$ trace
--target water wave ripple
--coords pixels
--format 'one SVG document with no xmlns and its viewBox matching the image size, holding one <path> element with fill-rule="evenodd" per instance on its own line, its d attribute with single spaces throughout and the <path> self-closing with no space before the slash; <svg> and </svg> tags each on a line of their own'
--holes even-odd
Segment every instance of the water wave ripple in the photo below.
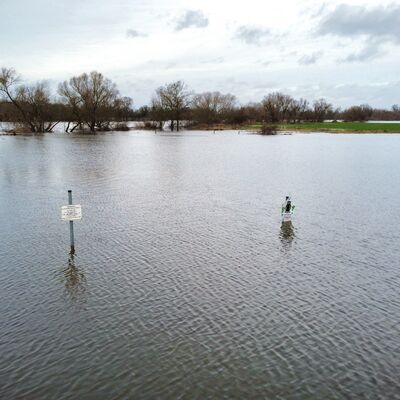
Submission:
<svg viewBox="0 0 400 400">
<path fill-rule="evenodd" d="M 391 399 L 400 398 L 399 357 L 400 284 L 399 215 L 383 205 L 400 196 L 400 170 L 395 156 L 400 150 L 399 136 L 301 135 L 268 138 L 224 133 L 213 135 L 198 132 L 173 136 L 144 133 L 86 136 L 7 137 L 0 142 L 0 216 L 1 220 L 0 269 L 0 397 L 6 399 L 157 399 L 273 399 Z M 66 202 L 66 190 L 72 188 L 75 202 L 83 205 L 84 219 L 76 225 L 77 254 L 74 258 L 68 255 L 68 226 L 59 221 L 60 206 Z M 282 196 L 291 191 L 297 207 L 293 225 L 281 226 L 279 212 Z"/>
</svg>

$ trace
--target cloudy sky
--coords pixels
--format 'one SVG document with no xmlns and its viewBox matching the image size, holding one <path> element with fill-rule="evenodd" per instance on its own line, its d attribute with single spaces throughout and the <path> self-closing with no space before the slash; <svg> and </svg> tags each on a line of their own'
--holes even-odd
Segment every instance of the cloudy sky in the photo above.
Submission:
<svg viewBox="0 0 400 400">
<path fill-rule="evenodd" d="M 286 0 L 277 1 L 261 0 L 230 1 L 225 0 L 0 0 L 0 66 L 14 66 L 26 81 L 47 80 L 55 87 L 58 82 L 85 71 L 98 70 L 117 83 L 121 93 L 133 97 L 135 106 L 143 105 L 149 101 L 155 88 L 167 82 L 182 79 L 195 91 L 220 91 L 234 93 L 242 103 L 261 100 L 268 92 L 280 91 L 311 100 L 324 97 L 338 106 L 365 103 L 379 107 L 387 107 L 400 102 L 400 1 L 356 0 L 352 1 Z"/>
</svg>

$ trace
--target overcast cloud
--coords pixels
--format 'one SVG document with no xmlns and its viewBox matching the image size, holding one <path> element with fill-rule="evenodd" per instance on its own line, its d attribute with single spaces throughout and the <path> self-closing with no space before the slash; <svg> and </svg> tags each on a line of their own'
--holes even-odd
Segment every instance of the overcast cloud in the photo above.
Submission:
<svg viewBox="0 0 400 400">
<path fill-rule="evenodd" d="M 128 29 L 127 32 L 127 36 L 131 38 L 144 37 L 148 36 L 147 35 L 143 33 L 139 32 L 136 30 L 132 29 Z"/>
<path fill-rule="evenodd" d="M 331 0 L 322 6 L 319 0 L 268 2 L 264 0 L 248 0 L 244 2 L 205 0 L 131 0 L 14 0 L 0 2 L 0 12 L 3 18 L 0 27 L 0 66 L 10 66 L 16 68 L 26 81 L 48 80 L 55 88 L 58 82 L 85 71 L 98 70 L 114 81 L 122 94 L 133 97 L 135 106 L 147 104 L 157 86 L 181 78 L 195 91 L 211 91 L 232 92 L 241 102 L 258 101 L 269 92 L 279 90 L 311 101 L 322 96 L 339 106 L 366 103 L 376 106 L 389 106 L 400 101 L 398 66 L 400 62 L 400 6 L 389 0 Z"/>
<path fill-rule="evenodd" d="M 209 22 L 207 18 L 202 11 L 198 10 L 187 10 L 184 14 L 179 17 L 176 22 L 175 29 L 177 31 L 194 27 L 195 28 L 202 28 L 207 27 Z"/>
<path fill-rule="evenodd" d="M 376 59 L 384 55 L 384 53 L 379 43 L 372 40 L 364 46 L 361 50 L 354 53 L 351 53 L 342 59 L 339 59 L 339 61 L 348 62 L 364 62 Z"/>
<path fill-rule="evenodd" d="M 354 5 L 340 4 L 321 20 L 319 27 L 319 32 L 323 34 L 328 34 L 351 37 L 365 35 L 371 38 L 379 38 L 382 40 L 392 40 L 400 43 L 400 5 L 391 4 L 387 6 L 382 5 L 371 7 L 364 5 Z"/>
<path fill-rule="evenodd" d="M 240 26 L 236 31 L 235 37 L 243 41 L 248 44 L 255 44 L 259 45 L 263 43 L 266 43 L 274 37 L 269 29 L 265 28 L 265 29 L 249 26 Z"/>
<path fill-rule="evenodd" d="M 308 55 L 306 54 L 299 58 L 299 64 L 304 65 L 309 65 L 314 64 L 322 57 L 323 53 L 323 51 L 318 51 L 317 52 L 313 52 L 313 53 Z"/>
</svg>

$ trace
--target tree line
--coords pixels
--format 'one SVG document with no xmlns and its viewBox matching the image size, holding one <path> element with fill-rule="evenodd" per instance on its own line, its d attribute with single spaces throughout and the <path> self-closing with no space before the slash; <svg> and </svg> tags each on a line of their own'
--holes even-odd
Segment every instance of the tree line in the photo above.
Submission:
<svg viewBox="0 0 400 400">
<path fill-rule="evenodd" d="M 374 109 L 367 104 L 357 105 L 341 110 L 322 98 L 311 102 L 302 98 L 296 99 L 289 95 L 278 92 L 267 94 L 262 101 L 241 105 L 234 95 L 216 92 L 193 93 L 183 81 L 173 82 L 157 88 L 149 104 L 134 110 L 132 98 L 121 96 L 114 82 L 95 71 L 75 76 L 58 85 L 57 96 L 53 96 L 46 81 L 28 85 L 23 83 L 13 68 L 2 68 L 0 72 L 0 121 L 12 122 L 22 131 L 28 131 L 36 133 L 52 132 L 56 126 L 62 122 L 65 132 L 84 131 L 95 132 L 123 128 L 123 123 L 131 120 L 142 121 L 143 127 L 162 130 L 166 125 L 169 129 L 180 131 L 184 122 L 186 127 L 209 128 L 218 124 L 239 125 L 263 122 L 267 124 L 314 122 L 322 122 L 326 120 L 360 121 L 373 120 L 400 120 L 400 107 L 395 105 L 390 109 Z"/>
</svg>

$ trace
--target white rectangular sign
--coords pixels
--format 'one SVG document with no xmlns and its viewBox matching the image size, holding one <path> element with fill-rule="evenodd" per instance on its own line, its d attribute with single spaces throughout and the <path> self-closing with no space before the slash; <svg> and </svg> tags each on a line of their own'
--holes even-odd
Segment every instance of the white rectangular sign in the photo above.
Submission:
<svg viewBox="0 0 400 400">
<path fill-rule="evenodd" d="M 82 216 L 82 210 L 81 205 L 69 205 L 65 206 L 61 206 L 61 217 L 63 221 L 68 221 L 81 220 Z"/>
</svg>

